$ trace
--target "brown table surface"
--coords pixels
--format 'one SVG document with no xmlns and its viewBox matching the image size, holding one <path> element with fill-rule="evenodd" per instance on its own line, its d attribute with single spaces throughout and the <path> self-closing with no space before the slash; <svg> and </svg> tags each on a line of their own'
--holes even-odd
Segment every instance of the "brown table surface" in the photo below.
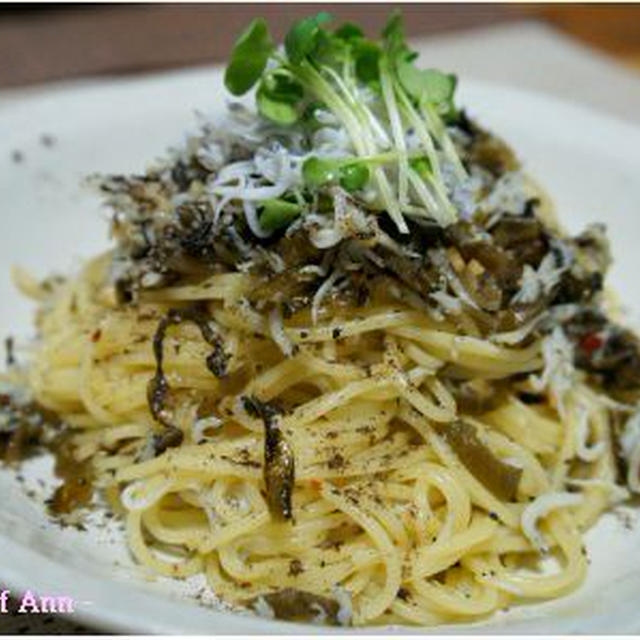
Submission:
<svg viewBox="0 0 640 640">
<path fill-rule="evenodd" d="M 244 3 L 240 4 L 86 5 L 6 5 L 0 8 L 0 88 L 96 74 L 119 74 L 164 69 L 224 60 L 235 37 L 245 24 L 258 13 L 268 18 L 276 37 L 280 37 L 292 20 L 320 9 L 320 5 L 281 3 L 259 5 Z M 530 18 L 544 21 L 596 48 L 614 55 L 624 63 L 640 67 L 640 5 L 454 4 L 394 4 L 403 9 L 408 33 L 412 36 L 433 34 Z M 380 29 L 392 6 L 388 4 L 342 4 L 321 4 L 339 19 L 356 19 L 372 32 Z"/>
</svg>

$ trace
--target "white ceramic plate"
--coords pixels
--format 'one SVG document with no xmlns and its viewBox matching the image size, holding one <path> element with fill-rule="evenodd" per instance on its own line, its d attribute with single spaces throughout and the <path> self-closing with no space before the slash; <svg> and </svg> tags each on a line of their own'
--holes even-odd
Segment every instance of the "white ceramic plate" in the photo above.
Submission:
<svg viewBox="0 0 640 640">
<path fill-rule="evenodd" d="M 76 267 L 81 260 L 108 246 L 106 216 L 95 196 L 81 187 L 82 177 L 94 171 L 139 171 L 168 146 L 181 141 L 185 131 L 195 128 L 194 111 L 219 112 L 222 107 L 222 77 L 217 70 L 204 69 L 133 80 L 46 91 L 31 98 L 0 102 L 0 298 L 1 302 L 0 337 L 12 333 L 22 339 L 30 335 L 31 306 L 12 291 L 8 274 L 12 262 L 31 268 L 39 276 Z M 50 524 L 37 501 L 24 499 L 25 489 L 47 496 L 36 480 L 50 476 L 50 461 L 41 458 L 26 465 L 23 484 L 7 471 L 0 472 L 0 556 L 0 586 L 73 596 L 79 616 L 99 629 L 147 633 L 315 632 L 317 628 L 266 621 L 250 616 L 221 612 L 192 598 L 204 583 L 152 580 L 131 564 L 117 526 L 94 524 L 84 533 Z M 554 196 L 562 222 L 573 232 L 592 221 L 607 222 L 616 260 L 610 279 L 632 312 L 640 310 L 640 129 L 597 113 L 544 96 L 463 81 L 460 100 L 469 107 L 470 114 L 511 142 L 528 168 Z M 572 633 L 577 632 L 640 632 L 640 614 L 636 603 L 640 587 L 640 537 L 634 509 L 626 508 L 604 517 L 586 538 L 591 562 L 588 580 L 578 592 L 557 601 L 513 608 L 480 625 L 456 627 L 455 631 Z M 41 144 L 41 134 L 54 135 L 56 142 L 51 148 Z M 24 156 L 21 163 L 11 158 L 17 150 Z"/>
</svg>

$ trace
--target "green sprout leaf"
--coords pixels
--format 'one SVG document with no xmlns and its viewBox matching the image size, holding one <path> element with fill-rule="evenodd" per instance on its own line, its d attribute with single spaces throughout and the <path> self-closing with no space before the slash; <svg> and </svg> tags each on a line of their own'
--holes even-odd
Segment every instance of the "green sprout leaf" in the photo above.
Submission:
<svg viewBox="0 0 640 640">
<path fill-rule="evenodd" d="M 390 15 L 382 31 L 382 36 L 387 40 L 400 38 L 404 42 L 404 30 L 401 12 L 396 9 Z"/>
<path fill-rule="evenodd" d="M 302 115 L 302 119 L 307 128 L 313 132 L 325 125 L 318 119 L 318 112 L 327 110 L 326 105 L 318 100 L 312 101 L 307 104 Z"/>
<path fill-rule="evenodd" d="M 396 65 L 397 74 L 400 82 L 409 95 L 419 101 L 425 101 L 435 104 L 447 104 L 452 101 L 456 85 L 456 77 L 450 74 L 446 74 L 434 69 L 420 70 L 410 61 L 405 60 Z"/>
<path fill-rule="evenodd" d="M 354 158 L 321 158 L 313 156 L 305 161 L 302 168 L 302 173 L 305 184 L 311 188 L 317 188 L 331 184 L 340 184 L 345 190 L 352 192 L 363 188 L 370 179 L 370 170 L 365 161 L 354 161 Z"/>
<path fill-rule="evenodd" d="M 225 72 L 224 82 L 226 87 L 233 95 L 240 96 L 250 90 L 259 80 L 266 66 L 274 47 L 266 22 L 261 18 L 253 20 L 236 42 L 231 53 L 230 60 Z"/>
<path fill-rule="evenodd" d="M 357 79 L 365 84 L 369 84 L 377 80 L 379 76 L 378 63 L 381 53 L 380 47 L 372 41 L 365 38 L 361 29 L 356 25 L 352 23 L 346 23 L 334 32 L 332 39 L 333 43 L 344 43 L 345 53 L 342 55 L 344 60 L 352 59 L 354 65 Z"/>
<path fill-rule="evenodd" d="M 385 47 L 391 58 L 395 58 L 396 56 L 409 51 L 406 45 L 403 22 L 401 14 L 397 9 L 391 15 L 382 31 L 382 35 L 385 42 Z"/>
<path fill-rule="evenodd" d="M 354 42 L 352 46 L 352 55 L 355 62 L 355 67 L 356 77 L 365 84 L 369 84 L 379 79 L 379 62 L 382 51 L 378 45 L 368 40 L 361 39 Z"/>
<path fill-rule="evenodd" d="M 259 113 L 266 118 L 277 124 L 285 126 L 292 125 L 298 120 L 299 116 L 298 110 L 295 105 L 288 101 L 284 101 L 272 98 L 266 89 L 264 83 L 261 83 L 256 94 L 256 101 Z"/>
<path fill-rule="evenodd" d="M 347 191 L 352 192 L 362 189 L 367 183 L 370 177 L 370 173 L 369 169 L 365 164 L 359 163 L 353 163 L 340 168 L 339 173 L 339 181 L 341 186 Z"/>
<path fill-rule="evenodd" d="M 364 34 L 362 30 L 355 24 L 351 22 L 346 22 L 334 31 L 334 35 L 338 38 L 347 41 L 363 38 Z"/>
<path fill-rule="evenodd" d="M 304 88 L 288 70 L 279 68 L 264 75 L 262 83 L 262 90 L 271 100 L 279 102 L 285 102 L 291 104 L 297 104 L 304 96 Z"/>
<path fill-rule="evenodd" d="M 270 199 L 262 202 L 262 210 L 259 216 L 259 222 L 261 227 L 268 231 L 274 231 L 288 226 L 295 218 L 299 216 L 302 210 L 301 205 L 281 199 Z"/>
<path fill-rule="evenodd" d="M 434 69 L 420 70 L 415 64 L 418 54 L 410 50 L 406 44 L 402 19 L 399 13 L 394 13 L 383 30 L 383 35 L 385 42 L 385 50 L 392 67 L 395 71 L 398 80 L 406 92 L 418 102 L 424 101 L 439 105 L 444 105 L 450 111 L 457 80 L 454 75 L 446 74 Z"/>
<path fill-rule="evenodd" d="M 297 106 L 304 97 L 304 88 L 288 70 L 282 68 L 278 68 L 264 75 L 257 92 L 256 97 L 259 112 L 265 117 L 280 125 L 290 125 L 296 122 L 300 116 Z"/>
<path fill-rule="evenodd" d="M 424 180 L 428 180 L 432 174 L 432 168 L 431 163 L 427 156 L 423 156 L 416 158 L 412 159 L 409 163 L 412 169 L 416 171 L 420 177 Z"/>
<path fill-rule="evenodd" d="M 298 64 L 315 50 L 318 40 L 318 36 L 321 24 L 331 21 L 331 15 L 325 12 L 321 12 L 314 16 L 309 17 L 299 21 L 294 24 L 285 37 L 285 51 L 291 63 Z"/>
<path fill-rule="evenodd" d="M 350 50 L 349 43 L 324 30 L 319 30 L 316 36 L 315 42 L 315 46 L 311 55 L 313 60 L 317 64 L 338 67 L 344 62 L 348 60 L 350 55 Z"/>
<path fill-rule="evenodd" d="M 340 167 L 340 161 L 329 159 L 324 159 L 313 156 L 303 162 L 302 170 L 302 174 L 305 184 L 312 188 L 317 188 L 338 180 Z"/>
</svg>

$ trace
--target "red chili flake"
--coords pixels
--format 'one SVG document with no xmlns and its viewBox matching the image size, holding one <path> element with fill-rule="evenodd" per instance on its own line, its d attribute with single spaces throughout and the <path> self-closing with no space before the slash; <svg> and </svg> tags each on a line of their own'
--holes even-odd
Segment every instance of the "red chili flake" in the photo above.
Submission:
<svg viewBox="0 0 640 640">
<path fill-rule="evenodd" d="M 583 337 L 580 342 L 580 345 L 582 349 L 590 354 L 591 353 L 602 346 L 603 340 L 601 337 L 594 333 L 588 334 Z"/>
<path fill-rule="evenodd" d="M 91 336 L 91 341 L 94 342 L 94 343 L 99 341 L 101 337 L 101 333 L 102 333 L 100 329 L 98 329 L 94 331 Z"/>
<path fill-rule="evenodd" d="M 319 479 L 314 478 L 309 480 L 312 489 L 319 491 L 322 489 L 322 481 Z"/>
</svg>

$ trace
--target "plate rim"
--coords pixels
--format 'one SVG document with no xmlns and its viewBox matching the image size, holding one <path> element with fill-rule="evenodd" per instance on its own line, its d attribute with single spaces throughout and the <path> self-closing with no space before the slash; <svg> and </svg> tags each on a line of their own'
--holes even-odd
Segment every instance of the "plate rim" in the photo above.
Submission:
<svg viewBox="0 0 640 640">
<path fill-rule="evenodd" d="M 220 628 L 231 634 L 250 633 L 316 634 L 334 632 L 333 628 L 270 620 L 255 616 L 204 608 L 189 599 L 174 599 L 170 594 L 145 591 L 133 580 L 112 579 L 111 584 L 125 587 L 102 592 L 103 579 L 94 574 L 84 573 L 49 558 L 42 553 L 10 538 L 7 533 L 0 533 L 0 543 L 10 563 L 6 559 L 2 566 L 3 581 L 18 591 L 30 590 L 43 593 L 57 589 L 56 584 L 75 585 L 68 591 L 75 591 L 78 583 L 86 593 L 77 595 L 77 602 L 108 592 L 107 602 L 96 608 L 83 607 L 74 613 L 75 618 L 100 630 L 129 633 L 156 634 L 180 634 L 186 632 L 179 624 L 188 606 L 192 614 L 187 633 L 211 633 Z M 495 615 L 478 623 L 462 623 L 428 628 L 393 626 L 340 629 L 340 633 L 358 633 L 379 634 L 391 631 L 404 634 L 431 632 L 442 634 L 476 633 L 489 634 L 540 633 L 551 621 L 554 632 L 638 632 L 640 620 L 617 617 L 613 626 L 611 616 L 595 613 L 588 618 L 581 615 L 551 617 L 547 615 L 511 620 L 502 617 L 496 625 Z M 24 107 L 39 109 L 44 96 L 64 94 L 66 100 L 94 99 L 109 91 L 153 89 L 172 81 L 194 82 L 213 75 L 219 80 L 222 68 L 206 66 L 104 82 L 66 83 L 61 87 L 47 87 L 40 92 L 21 97 L 13 97 L 8 103 L 0 104 L 0 111 L 5 119 Z M 615 131 L 616 137 L 640 136 L 640 125 L 593 107 L 547 93 L 468 78 L 461 83 L 462 94 L 470 93 L 495 94 L 497 100 L 515 96 L 520 100 L 526 100 L 543 109 L 576 114 Z M 37 575 L 26 576 L 35 567 L 39 568 Z M 128 605 L 135 595 L 135 612 Z M 529 611 L 535 607 L 535 603 L 522 606 Z"/>
</svg>

